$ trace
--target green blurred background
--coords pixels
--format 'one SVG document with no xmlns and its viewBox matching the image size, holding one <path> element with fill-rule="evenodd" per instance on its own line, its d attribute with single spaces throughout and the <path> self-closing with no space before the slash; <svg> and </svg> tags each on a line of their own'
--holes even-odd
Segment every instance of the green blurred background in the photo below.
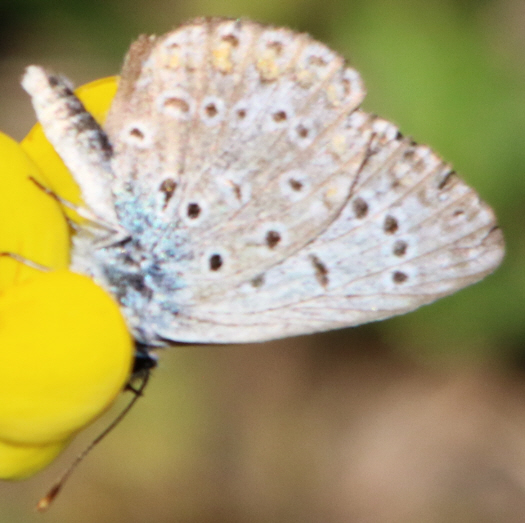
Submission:
<svg viewBox="0 0 525 523">
<path fill-rule="evenodd" d="M 525 2 L 521 0 L 211 0 L 0 0 L 0 129 L 20 140 L 35 120 L 28 100 L 18 84 L 25 65 L 41 63 L 79 83 L 118 73 L 125 50 L 140 33 L 163 33 L 191 17 L 204 15 L 243 16 L 308 32 L 343 53 L 364 77 L 369 93 L 363 107 L 397 123 L 405 134 L 434 147 L 494 207 L 507 240 L 507 256 L 501 268 L 483 282 L 408 316 L 354 329 L 258 345 L 230 347 L 189 347 L 166 350 L 144 399 L 114 433 L 82 464 L 48 514 L 36 515 L 31 507 L 64 468 L 108 423 L 119 407 L 85 431 L 51 468 L 25 483 L 0 484 L 0 522 L 182 522 L 186 523 L 253 522 L 387 522 L 524 522 L 525 516 L 525 163 Z"/>
</svg>

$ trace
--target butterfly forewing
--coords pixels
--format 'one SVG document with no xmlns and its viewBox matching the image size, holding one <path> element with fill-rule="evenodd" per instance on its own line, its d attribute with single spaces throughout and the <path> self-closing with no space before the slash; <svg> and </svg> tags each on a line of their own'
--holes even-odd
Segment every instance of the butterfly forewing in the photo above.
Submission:
<svg viewBox="0 0 525 523">
<path fill-rule="evenodd" d="M 187 237 L 192 255 L 202 260 L 210 250 L 221 250 L 230 261 L 221 268 L 221 279 L 229 287 L 236 282 L 224 276 L 242 281 L 291 254 L 324 229 L 345 202 L 350 184 L 362 159 L 363 147 L 349 147 L 345 165 L 331 150 L 337 148 L 330 131 L 358 106 L 364 95 L 357 72 L 343 67 L 343 60 L 332 51 L 308 37 L 288 30 L 267 28 L 251 22 L 210 21 L 186 26 L 158 40 L 146 61 L 139 52 L 136 57 L 142 64 L 142 72 L 134 81 L 135 89 L 117 97 L 118 102 L 108 118 L 107 129 L 116 149 L 114 169 L 120 181 L 135 175 L 128 185 L 135 190 L 131 196 L 116 197 L 118 204 L 139 194 L 143 206 L 151 199 L 168 227 Z M 192 285 L 207 279 L 199 263 L 184 268 L 186 282 Z M 176 187 L 168 204 L 158 190 L 165 179 Z M 141 151 L 129 133 L 136 134 L 136 128 L 144 129 L 146 145 Z M 164 157 L 143 153 L 151 141 Z M 136 171 L 147 177 L 137 180 Z M 133 49 L 128 63 L 135 59 Z M 367 137 L 357 137 L 363 143 Z"/>
</svg>

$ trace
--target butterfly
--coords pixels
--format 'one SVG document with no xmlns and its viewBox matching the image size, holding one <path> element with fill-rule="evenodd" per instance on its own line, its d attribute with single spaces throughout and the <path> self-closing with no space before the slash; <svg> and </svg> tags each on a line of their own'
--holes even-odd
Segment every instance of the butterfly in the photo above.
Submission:
<svg viewBox="0 0 525 523">
<path fill-rule="evenodd" d="M 72 270 L 89 276 L 117 299 L 141 353 L 176 342 L 215 343 L 256 342 L 347 327 L 406 313 L 481 279 L 500 265 L 505 243 L 492 209 L 429 148 L 403 136 L 394 124 L 360 109 L 366 92 L 360 75 L 340 55 L 310 36 L 245 20 L 200 17 L 163 36 L 142 36 L 132 45 L 125 60 L 117 93 L 103 127 L 99 126 L 76 97 L 69 82 L 34 65 L 27 68 L 22 84 L 30 96 L 43 130 L 80 187 L 84 204 L 77 209 L 84 219 L 74 236 Z"/>
</svg>

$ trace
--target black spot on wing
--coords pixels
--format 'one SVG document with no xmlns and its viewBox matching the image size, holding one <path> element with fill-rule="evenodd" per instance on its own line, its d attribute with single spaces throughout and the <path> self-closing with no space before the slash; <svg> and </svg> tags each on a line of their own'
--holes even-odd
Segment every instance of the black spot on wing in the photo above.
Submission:
<svg viewBox="0 0 525 523">
<path fill-rule="evenodd" d="M 328 276 L 329 272 L 325 264 L 315 255 L 311 255 L 310 258 L 315 271 L 315 276 L 320 285 L 324 287 L 328 286 L 329 280 Z"/>
</svg>

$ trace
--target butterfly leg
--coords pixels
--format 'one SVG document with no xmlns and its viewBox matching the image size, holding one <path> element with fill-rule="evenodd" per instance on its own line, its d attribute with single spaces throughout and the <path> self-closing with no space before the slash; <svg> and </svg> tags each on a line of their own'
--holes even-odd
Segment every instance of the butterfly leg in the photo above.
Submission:
<svg viewBox="0 0 525 523">
<path fill-rule="evenodd" d="M 43 272 L 50 272 L 51 270 L 50 268 L 43 265 L 39 264 L 20 255 L 15 253 L 9 252 L 0 252 L 0 257 L 8 257 L 29 267 L 39 270 Z"/>
<path fill-rule="evenodd" d="M 113 224 L 109 223 L 103 221 L 88 208 L 83 206 L 77 205 L 63 198 L 31 176 L 29 176 L 29 180 L 32 182 L 47 195 L 54 199 L 61 205 L 73 211 L 83 218 L 101 228 L 107 229 L 110 232 L 115 232 Z M 66 219 L 74 229 L 79 227 L 75 223 L 70 221 L 66 214 Z"/>
</svg>

